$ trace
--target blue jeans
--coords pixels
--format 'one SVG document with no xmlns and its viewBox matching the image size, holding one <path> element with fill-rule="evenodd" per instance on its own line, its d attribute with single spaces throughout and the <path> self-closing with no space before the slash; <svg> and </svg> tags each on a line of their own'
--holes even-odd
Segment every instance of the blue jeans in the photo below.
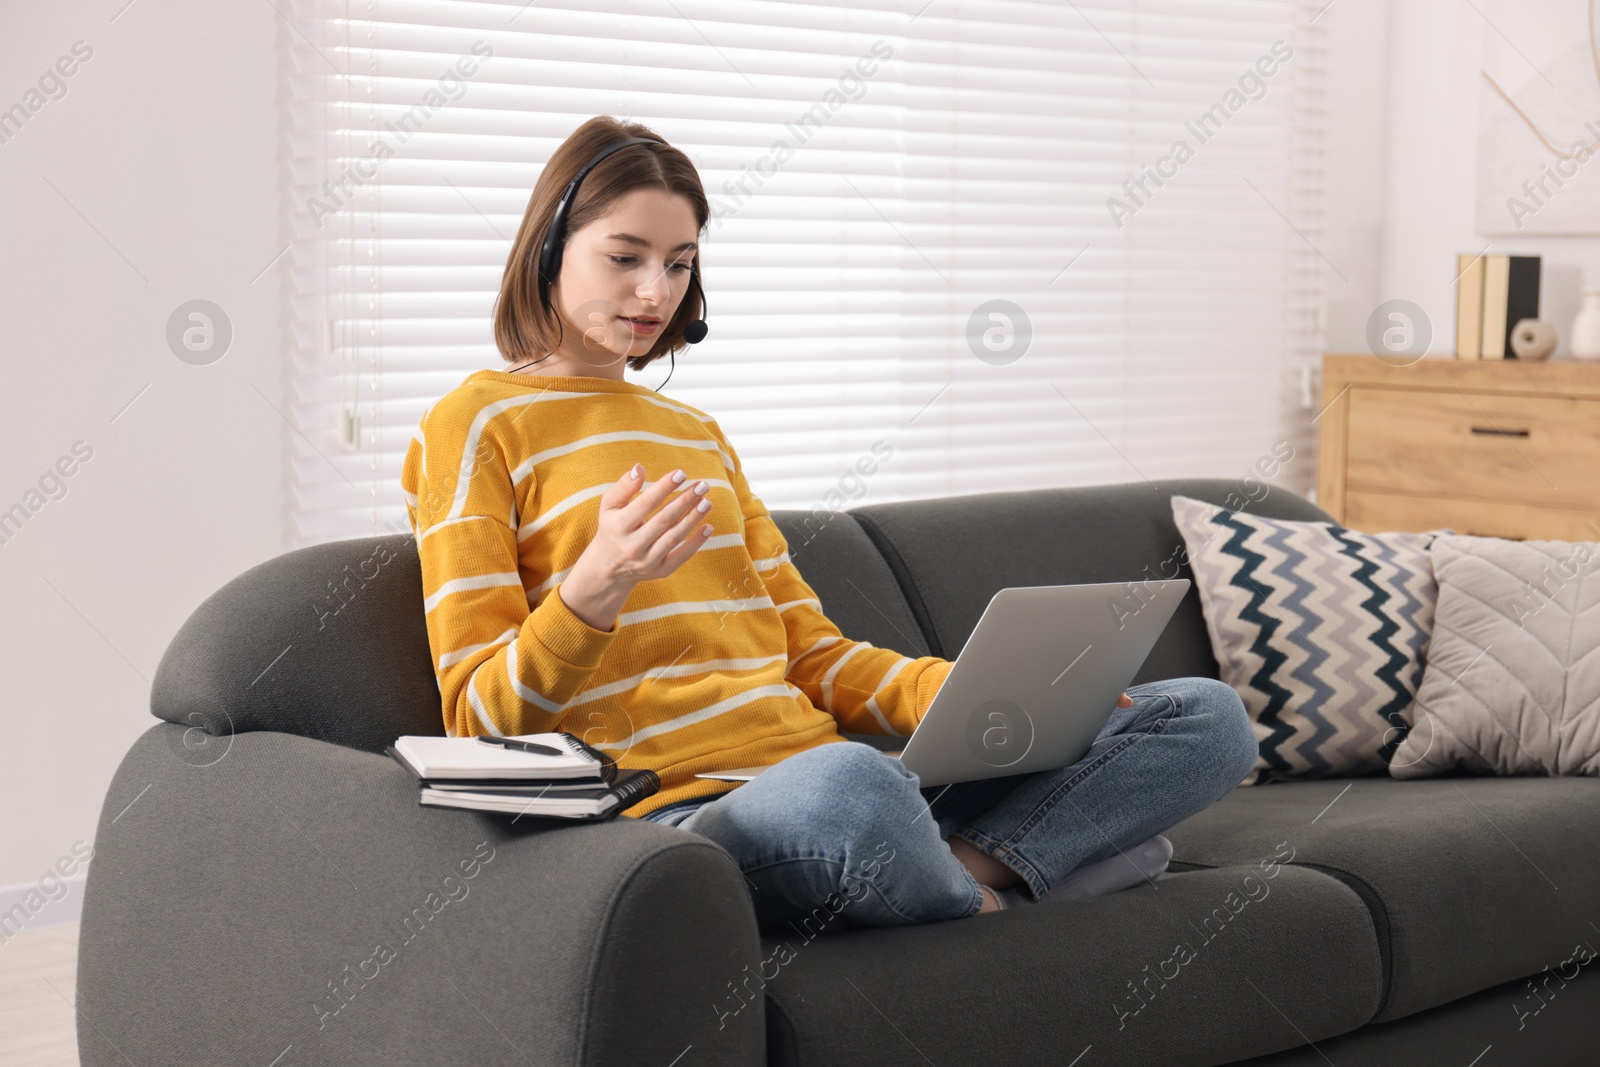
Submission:
<svg viewBox="0 0 1600 1067">
<path fill-rule="evenodd" d="M 1065 768 L 922 788 L 915 774 L 867 743 L 834 741 L 796 754 L 729 792 L 652 812 L 643 817 L 702 835 L 727 849 L 745 875 L 761 927 L 803 921 L 826 923 L 840 915 L 844 926 L 899 926 L 976 915 L 984 900 L 978 883 L 944 840 L 954 834 L 1017 873 L 1035 901 L 1075 869 L 1129 849 L 1204 809 L 1236 787 L 1253 768 L 1259 748 L 1241 698 L 1229 685 L 1208 677 L 1187 677 L 1130 687 L 1131 707 L 1115 709 L 1084 757 Z"/>
</svg>

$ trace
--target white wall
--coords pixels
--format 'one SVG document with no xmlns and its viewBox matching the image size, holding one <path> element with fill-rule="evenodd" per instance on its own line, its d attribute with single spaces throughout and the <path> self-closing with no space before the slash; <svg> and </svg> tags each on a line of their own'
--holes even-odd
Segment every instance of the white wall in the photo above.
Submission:
<svg viewBox="0 0 1600 1067">
<path fill-rule="evenodd" d="M 1366 351 L 1365 326 L 1373 310 L 1386 298 L 1382 281 L 1388 114 L 1391 53 L 1389 42 L 1390 5 L 1384 0 L 1335 0 L 1318 19 L 1327 43 L 1327 110 L 1326 201 L 1328 212 L 1320 250 L 1332 266 L 1326 271 L 1327 295 L 1326 346 L 1332 352 Z"/>
<path fill-rule="evenodd" d="M 0 667 L 6 681 L 0 705 L 0 888 L 35 883 L 80 841 L 92 844 L 102 803 L 126 806 L 135 794 L 106 796 L 112 774 L 135 737 L 157 722 L 149 711 L 149 682 L 172 635 L 198 603 L 238 573 L 284 549 L 285 425 L 281 418 L 280 279 L 286 259 L 262 273 L 286 242 L 278 229 L 277 34 L 286 31 L 271 4 L 209 4 L 191 0 L 56 5 L 7 0 L 0 7 L 0 109 L 9 109 L 80 39 L 94 53 L 0 150 L 0 247 L 3 257 L 4 384 L 0 388 L 0 511 L 28 501 L 47 472 L 81 440 L 93 455 L 73 472 L 0 550 Z M 194 297 L 215 301 L 233 321 L 232 348 L 209 367 L 176 359 L 164 340 L 169 314 Z M 138 803 L 161 803 L 158 781 Z M 76 908 L 77 887 L 53 911 Z"/>
<path fill-rule="evenodd" d="M 1395 4 L 1391 23 L 1386 180 L 1381 272 L 1382 299 L 1406 298 L 1425 308 L 1435 329 L 1430 354 L 1454 355 L 1455 255 L 1489 249 L 1490 253 L 1535 254 L 1543 256 L 1540 317 L 1556 326 L 1561 338 L 1555 358 L 1569 355 L 1568 334 L 1579 305 L 1582 277 L 1600 285 L 1600 238 L 1481 236 L 1474 228 L 1478 122 L 1485 47 L 1506 48 L 1506 42 L 1540 66 L 1550 61 L 1516 4 L 1480 2 L 1483 14 L 1457 0 L 1402 0 Z M 1575 38 L 1581 38 L 1584 15 L 1582 3 L 1562 1 Z M 1526 170 L 1532 176 L 1546 157 L 1531 153 Z M 1360 333 L 1345 351 L 1365 351 Z"/>
</svg>

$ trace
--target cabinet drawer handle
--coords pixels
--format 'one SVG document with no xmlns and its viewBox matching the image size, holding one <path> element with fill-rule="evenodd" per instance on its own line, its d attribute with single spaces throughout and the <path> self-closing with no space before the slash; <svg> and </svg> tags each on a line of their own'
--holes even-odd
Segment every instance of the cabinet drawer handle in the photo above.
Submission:
<svg viewBox="0 0 1600 1067">
<path fill-rule="evenodd" d="M 1470 433 L 1510 437 L 1528 437 L 1531 431 L 1527 429 L 1502 430 L 1497 428 L 1474 426 L 1470 428 Z"/>
</svg>

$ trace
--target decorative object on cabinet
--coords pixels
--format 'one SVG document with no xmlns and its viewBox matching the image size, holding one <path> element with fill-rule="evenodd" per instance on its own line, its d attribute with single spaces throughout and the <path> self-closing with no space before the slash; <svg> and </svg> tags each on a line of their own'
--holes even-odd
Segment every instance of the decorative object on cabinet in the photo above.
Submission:
<svg viewBox="0 0 1600 1067">
<path fill-rule="evenodd" d="M 1538 361 L 1548 359 L 1558 344 L 1558 333 L 1553 325 L 1542 320 L 1525 318 L 1516 323 L 1511 332 L 1510 346 L 1518 359 Z"/>
<path fill-rule="evenodd" d="M 1572 354 L 1576 360 L 1595 361 L 1600 360 L 1600 288 L 1584 288 L 1583 293 L 1583 304 L 1573 323 L 1570 338 Z"/>
</svg>

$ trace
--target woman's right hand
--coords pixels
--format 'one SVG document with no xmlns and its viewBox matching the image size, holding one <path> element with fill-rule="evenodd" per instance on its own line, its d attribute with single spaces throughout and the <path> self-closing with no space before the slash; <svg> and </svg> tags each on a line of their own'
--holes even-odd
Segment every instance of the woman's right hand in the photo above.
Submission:
<svg viewBox="0 0 1600 1067">
<path fill-rule="evenodd" d="M 635 464 L 601 495 L 597 532 L 557 590 L 568 608 L 595 629 L 609 631 L 629 594 L 639 582 L 667 577 L 699 549 L 713 528 L 708 524 L 696 530 L 695 525 L 710 511 L 711 501 L 703 495 L 710 488 L 706 482 L 674 482 L 673 476 L 683 477 L 683 471 L 674 471 L 646 487 L 643 464 Z"/>
</svg>

